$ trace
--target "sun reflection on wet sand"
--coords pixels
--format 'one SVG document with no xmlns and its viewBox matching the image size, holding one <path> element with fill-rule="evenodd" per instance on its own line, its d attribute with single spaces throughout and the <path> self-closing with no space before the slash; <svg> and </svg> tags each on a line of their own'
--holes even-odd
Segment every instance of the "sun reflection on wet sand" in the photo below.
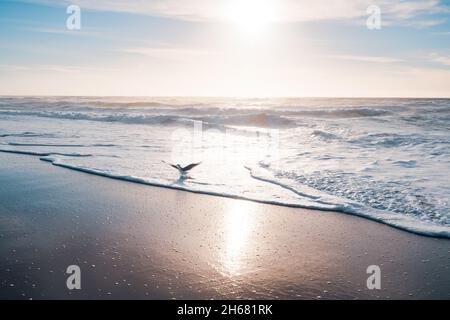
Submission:
<svg viewBox="0 0 450 320">
<path fill-rule="evenodd" d="M 250 202 L 242 201 L 236 201 L 229 209 L 224 218 L 224 244 L 225 248 L 222 263 L 224 273 L 229 276 L 238 276 L 241 274 L 244 264 L 245 257 L 249 254 L 249 250 L 251 247 L 251 240 L 250 238 L 251 232 L 254 226 L 255 214 L 254 210 L 255 204 Z"/>
</svg>

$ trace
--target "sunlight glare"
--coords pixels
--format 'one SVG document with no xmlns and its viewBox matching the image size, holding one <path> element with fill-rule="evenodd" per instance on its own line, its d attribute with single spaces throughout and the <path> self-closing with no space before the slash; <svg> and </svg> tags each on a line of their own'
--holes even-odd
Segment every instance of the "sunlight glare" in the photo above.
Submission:
<svg viewBox="0 0 450 320">
<path fill-rule="evenodd" d="M 224 267 L 227 274 L 232 275 L 239 275 L 242 267 L 242 263 L 245 256 L 245 252 L 248 250 L 250 238 L 249 237 L 254 221 L 254 204 L 250 202 L 242 202 L 240 201 L 231 207 L 226 217 L 224 225 L 225 225 L 225 231 L 226 239 L 225 237 L 226 251 L 224 261 Z"/>
<path fill-rule="evenodd" d="M 259 32 L 277 19 L 277 15 L 276 0 L 231 0 L 227 6 L 226 10 L 228 19 L 237 26 L 240 31 L 251 33 Z"/>
</svg>

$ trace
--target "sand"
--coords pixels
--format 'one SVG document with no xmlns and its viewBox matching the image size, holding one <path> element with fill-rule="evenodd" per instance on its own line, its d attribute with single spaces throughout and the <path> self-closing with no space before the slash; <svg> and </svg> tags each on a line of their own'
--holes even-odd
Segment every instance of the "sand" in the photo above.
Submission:
<svg viewBox="0 0 450 320">
<path fill-rule="evenodd" d="M 282 207 L 153 187 L 100 177 L 53 166 L 35 157 L 0 153 L 0 299 L 372 299 L 450 299 L 450 240 L 420 236 L 361 218 L 344 214 Z M 81 290 L 68 290 L 66 269 L 70 264 L 81 267 Z M 366 272 L 369 265 L 378 265 L 381 270 L 381 290 L 369 290 L 365 282 L 369 276 Z"/>
</svg>

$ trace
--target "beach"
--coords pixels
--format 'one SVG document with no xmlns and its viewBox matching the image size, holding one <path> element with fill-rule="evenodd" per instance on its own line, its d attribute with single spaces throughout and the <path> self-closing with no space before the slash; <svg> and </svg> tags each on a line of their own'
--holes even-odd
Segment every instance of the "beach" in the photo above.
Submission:
<svg viewBox="0 0 450 320">
<path fill-rule="evenodd" d="M 447 174 L 450 161 L 450 140 L 447 121 L 450 117 L 450 99 L 337 99 L 303 98 L 277 99 L 235 98 L 79 97 L 28 97 L 0 97 L 0 152 L 33 155 L 54 165 L 105 177 L 154 186 L 297 208 L 338 212 L 360 216 L 414 233 L 450 239 L 450 216 L 448 210 L 450 195 Z M 178 171 L 174 169 L 178 164 L 183 167 L 200 162 L 192 171 L 191 179 L 180 179 Z"/>
<path fill-rule="evenodd" d="M 155 187 L 92 175 L 55 166 L 34 156 L 0 153 L 0 299 L 450 299 L 450 240 L 417 235 L 377 222 L 343 213 L 284 207 Z M 75 264 L 81 268 L 81 290 L 68 290 L 66 268 Z M 367 267 L 378 265 L 381 271 L 381 289 L 369 290 L 366 285 Z"/>
</svg>

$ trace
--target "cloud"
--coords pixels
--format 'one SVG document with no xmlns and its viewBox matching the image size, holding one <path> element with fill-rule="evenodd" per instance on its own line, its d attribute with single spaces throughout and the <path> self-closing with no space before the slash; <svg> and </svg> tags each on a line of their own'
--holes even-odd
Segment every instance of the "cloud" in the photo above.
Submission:
<svg viewBox="0 0 450 320">
<path fill-rule="evenodd" d="M 119 51 L 126 53 L 131 54 L 143 55 L 158 59 L 167 60 L 186 62 L 192 61 L 196 59 L 203 59 L 206 57 L 210 57 L 214 55 L 219 55 L 219 53 L 211 51 L 205 50 L 185 48 L 166 46 L 160 46 L 155 47 L 143 47 L 127 48 Z"/>
<path fill-rule="evenodd" d="M 395 63 L 402 62 L 403 60 L 395 58 L 390 57 L 376 56 L 370 56 L 350 55 L 328 55 L 324 57 L 335 59 L 354 61 L 361 62 L 382 63 Z"/>
<path fill-rule="evenodd" d="M 256 9 L 259 1 L 271 2 L 277 12 L 277 22 L 292 22 L 326 20 L 353 20 L 367 17 L 366 10 L 370 5 L 374 4 L 374 0 L 317 0 L 313 1 L 307 0 L 186 0 L 65 0 L 25 0 L 23 1 L 52 5 L 63 5 L 76 4 L 83 8 L 102 11 L 123 12 L 172 18 L 190 21 L 222 21 L 227 19 L 225 8 L 233 1 L 254 1 Z M 412 0 L 408 1 L 398 0 L 379 0 L 375 3 L 381 8 L 382 18 L 392 23 L 404 24 L 405 21 L 413 21 L 424 15 L 428 16 L 449 11 L 448 7 L 438 0 Z M 428 19 L 418 22 L 421 27 L 430 26 L 441 23 L 441 19 Z"/>
<path fill-rule="evenodd" d="M 442 5 L 440 5 L 440 1 L 436 0 L 424 0 L 422 1 L 391 1 L 390 0 L 391 4 L 388 8 L 388 12 L 400 18 L 406 19 L 415 17 L 419 14 L 427 14 L 440 13 L 448 10 Z"/>
<path fill-rule="evenodd" d="M 0 70 L 7 72 L 25 72 L 42 73 L 46 72 L 55 73 L 64 73 L 71 74 L 78 73 L 101 72 L 116 72 L 121 69 L 108 68 L 92 67 L 81 66 L 67 65 L 32 65 L 34 64 L 18 65 L 0 64 Z"/>
<path fill-rule="evenodd" d="M 413 27 L 421 29 L 423 28 L 427 28 L 435 26 L 440 25 L 446 22 L 446 20 L 444 19 L 427 19 L 419 20 L 421 19 L 417 20 L 407 20 L 407 21 L 404 25 Z"/>
<path fill-rule="evenodd" d="M 450 68 L 450 56 L 446 56 L 436 53 L 430 53 L 429 57 L 433 62 L 438 63 L 445 66 L 449 66 Z"/>
<path fill-rule="evenodd" d="M 69 30 L 65 28 L 40 27 L 25 27 L 24 30 L 32 32 L 43 33 L 58 35 L 67 35 L 82 36 L 86 36 L 101 37 L 104 35 L 100 32 L 88 31 L 84 30 Z"/>
</svg>

